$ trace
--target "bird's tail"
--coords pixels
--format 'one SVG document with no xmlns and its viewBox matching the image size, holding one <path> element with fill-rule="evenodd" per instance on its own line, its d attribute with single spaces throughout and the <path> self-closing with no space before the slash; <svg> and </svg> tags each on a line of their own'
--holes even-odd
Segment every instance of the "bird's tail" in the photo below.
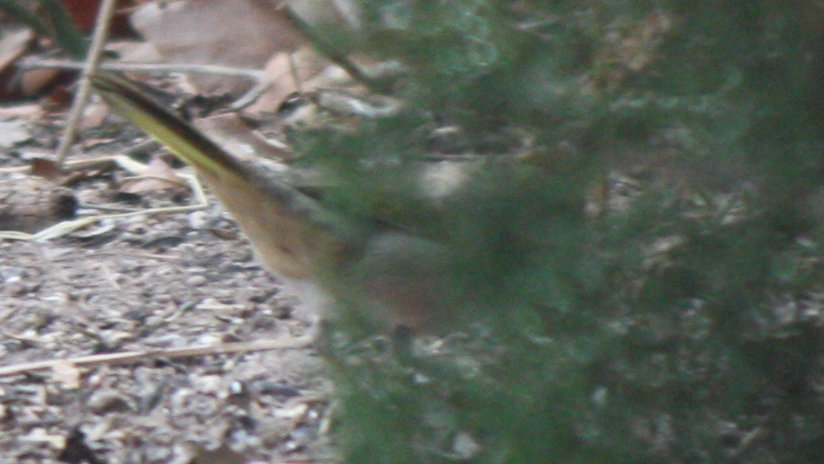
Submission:
<svg viewBox="0 0 824 464">
<path fill-rule="evenodd" d="M 191 125 L 148 96 L 128 80 L 109 74 L 96 74 L 90 78 L 93 86 L 108 104 L 137 125 L 145 132 L 152 135 L 169 148 L 173 153 L 205 175 L 219 178 L 229 175 L 241 176 L 245 168 L 233 157 L 227 153 L 213 141 Z"/>
</svg>

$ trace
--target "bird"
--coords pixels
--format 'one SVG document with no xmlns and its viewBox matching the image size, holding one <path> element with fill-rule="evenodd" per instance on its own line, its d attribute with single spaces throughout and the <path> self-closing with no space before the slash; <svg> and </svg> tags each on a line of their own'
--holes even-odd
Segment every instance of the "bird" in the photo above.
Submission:
<svg viewBox="0 0 824 464">
<path fill-rule="evenodd" d="M 358 312 L 372 324 L 382 329 L 402 328 L 425 332 L 444 327 L 454 299 L 448 276 L 453 255 L 448 246 L 397 224 L 372 218 L 357 217 L 332 207 L 289 183 L 284 176 L 271 173 L 226 151 L 205 134 L 149 96 L 125 77 L 109 73 L 98 73 L 90 76 L 92 86 L 109 106 L 163 144 L 184 162 L 192 166 L 234 218 L 251 243 L 258 261 L 272 273 L 319 319 L 339 317 L 344 306 Z"/>
</svg>

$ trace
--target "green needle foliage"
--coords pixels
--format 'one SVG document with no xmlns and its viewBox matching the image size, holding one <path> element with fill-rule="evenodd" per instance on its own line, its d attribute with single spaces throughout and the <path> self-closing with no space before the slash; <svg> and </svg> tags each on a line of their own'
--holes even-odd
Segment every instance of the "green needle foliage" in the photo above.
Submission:
<svg viewBox="0 0 824 464">
<path fill-rule="evenodd" d="M 454 268 L 442 277 L 454 291 L 449 302 L 464 320 L 444 339 L 361 336 L 355 316 L 330 331 L 330 346 L 340 393 L 338 435 L 348 463 L 818 463 L 824 453 L 824 391 L 822 250 L 824 209 L 824 12 L 816 2 L 705 0 L 616 1 L 372 0 L 362 2 L 364 25 L 355 37 L 329 41 L 376 59 L 399 61 L 407 71 L 392 89 L 406 104 L 399 114 L 340 129 L 304 130 L 293 135 L 306 161 L 342 180 L 328 199 L 359 215 L 385 217 L 455 249 Z M 413 170 L 435 154 L 448 161 L 469 158 L 469 180 L 451 195 L 434 201 L 418 191 Z M 445 126 L 459 128 L 448 137 L 432 135 Z"/>
</svg>

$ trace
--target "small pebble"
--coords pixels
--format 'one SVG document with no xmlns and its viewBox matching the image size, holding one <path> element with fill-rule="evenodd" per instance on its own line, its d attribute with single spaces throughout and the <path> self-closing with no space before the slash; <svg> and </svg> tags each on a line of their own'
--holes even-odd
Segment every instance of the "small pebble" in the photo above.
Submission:
<svg viewBox="0 0 824 464">
<path fill-rule="evenodd" d="M 198 287 L 202 286 L 208 282 L 207 278 L 200 274 L 189 276 L 189 277 L 185 279 L 185 285 L 188 287 Z"/>
<path fill-rule="evenodd" d="M 198 230 L 203 229 L 207 227 L 209 223 L 209 215 L 206 211 L 202 210 L 192 211 L 188 216 L 188 224 L 191 229 Z"/>
</svg>

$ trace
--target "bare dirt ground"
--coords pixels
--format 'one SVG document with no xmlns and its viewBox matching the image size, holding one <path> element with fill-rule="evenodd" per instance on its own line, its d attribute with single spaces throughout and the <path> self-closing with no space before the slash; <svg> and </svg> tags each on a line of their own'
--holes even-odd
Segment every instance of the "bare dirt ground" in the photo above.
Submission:
<svg viewBox="0 0 824 464">
<path fill-rule="evenodd" d="M 127 362 L 104 361 L 93 366 L 71 361 L 78 357 L 100 354 L 207 346 L 296 339 L 309 329 L 309 319 L 255 261 L 247 241 L 214 202 L 209 208 L 187 213 L 151 215 L 104 221 L 71 235 L 43 242 L 0 240 L 0 368 L 13 368 L 0 377 L 0 463 L 235 463 L 246 462 L 295 463 L 335 462 L 323 430 L 328 425 L 329 387 L 322 375 L 322 362 L 311 348 L 255 350 L 183 356 L 139 356 Z M 83 182 L 73 189 L 81 201 L 102 185 Z M 0 177 L 0 183 L 13 187 L 25 181 L 20 175 Z M 26 364 L 37 361 L 57 361 L 46 369 L 33 369 Z"/>
</svg>

